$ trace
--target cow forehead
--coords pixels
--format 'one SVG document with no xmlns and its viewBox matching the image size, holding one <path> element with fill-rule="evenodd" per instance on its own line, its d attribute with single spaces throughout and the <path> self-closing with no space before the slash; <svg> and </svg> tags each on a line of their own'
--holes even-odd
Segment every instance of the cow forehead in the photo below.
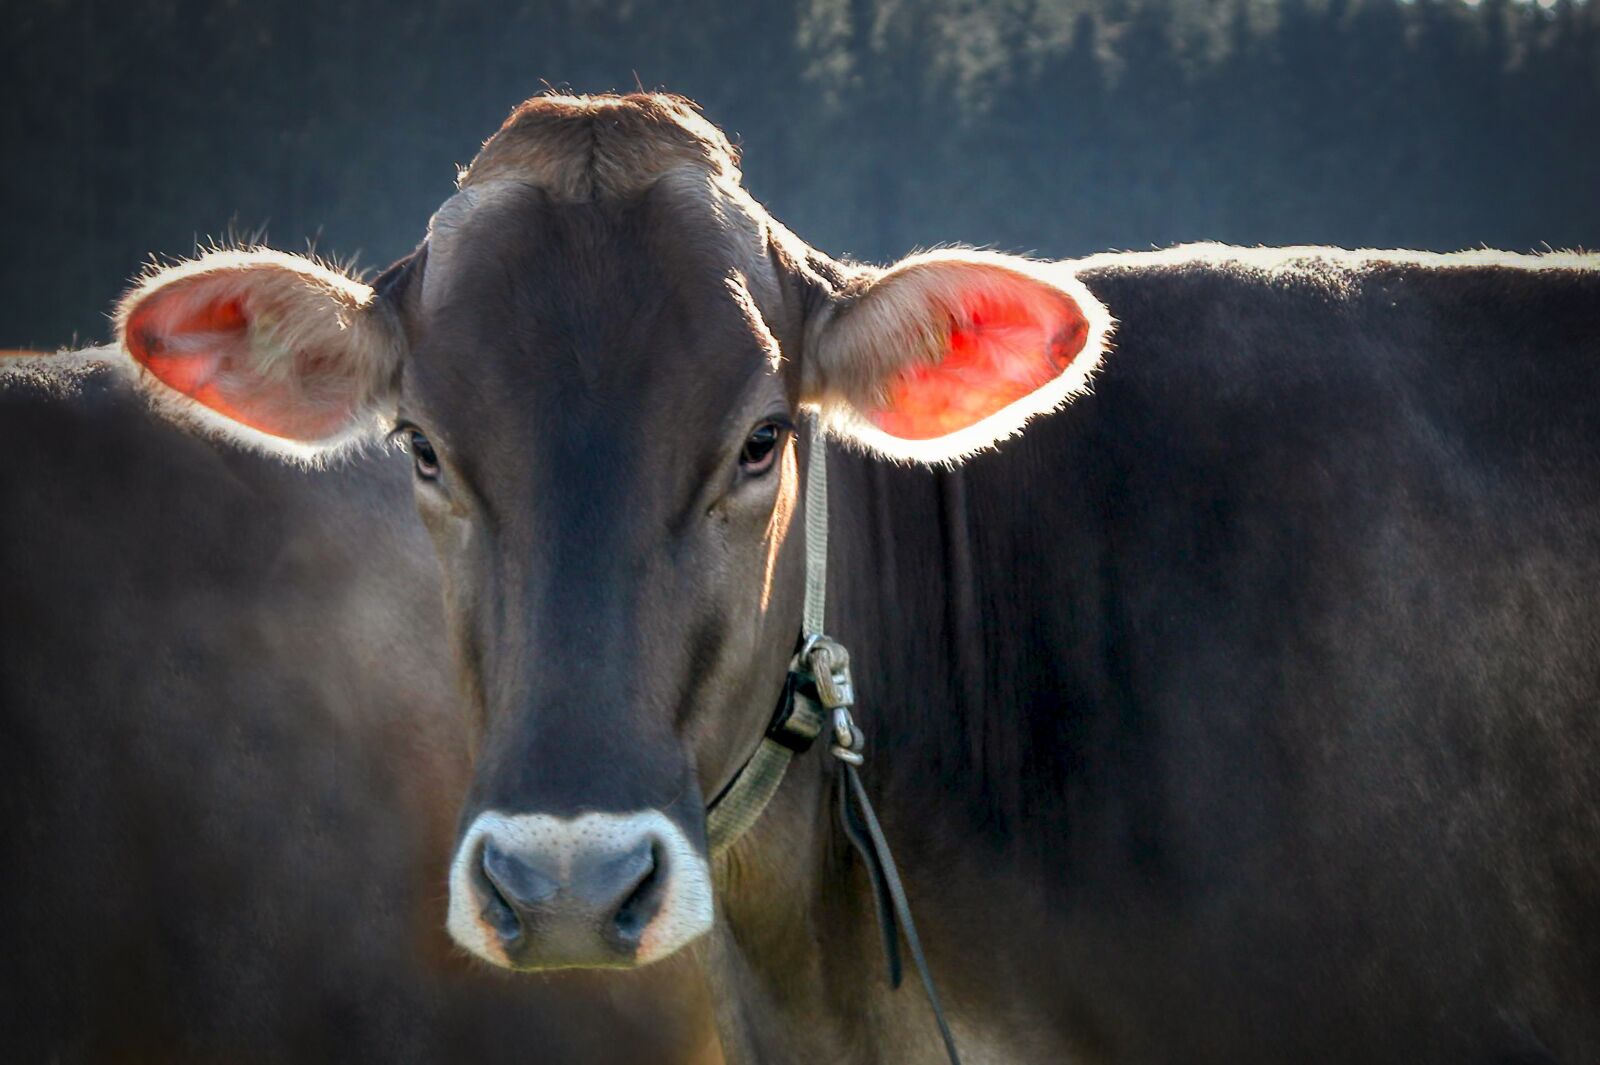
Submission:
<svg viewBox="0 0 1600 1065">
<path fill-rule="evenodd" d="M 438 305 L 460 271 L 462 257 L 480 252 L 485 228 L 502 233 L 525 233 L 540 214 L 590 213 L 633 206 L 648 218 L 646 224 L 659 238 L 655 252 L 675 273 L 708 269 L 720 275 L 736 271 L 762 303 L 778 296 L 772 261 L 766 253 L 769 217 L 737 184 L 696 166 L 686 165 L 664 171 L 655 181 L 631 194 L 575 202 L 556 195 L 537 183 L 502 177 L 465 186 L 438 208 L 428 225 L 429 266 L 423 288 L 423 307 Z M 629 249 L 619 246 L 610 250 L 625 254 Z M 608 250 L 603 246 L 594 250 L 598 256 Z"/>
<path fill-rule="evenodd" d="M 579 203 L 554 201 L 536 187 L 510 181 L 470 186 L 446 203 L 432 220 L 419 282 L 407 297 L 405 311 L 413 341 L 405 370 L 408 397 L 463 436 L 526 435 L 582 440 L 627 419 L 635 430 L 669 433 L 678 441 L 698 425 L 718 430 L 764 378 L 775 378 L 781 360 L 762 307 L 776 305 L 774 266 L 759 244 L 759 224 L 739 204 L 710 203 L 693 174 L 625 199 Z"/>
</svg>

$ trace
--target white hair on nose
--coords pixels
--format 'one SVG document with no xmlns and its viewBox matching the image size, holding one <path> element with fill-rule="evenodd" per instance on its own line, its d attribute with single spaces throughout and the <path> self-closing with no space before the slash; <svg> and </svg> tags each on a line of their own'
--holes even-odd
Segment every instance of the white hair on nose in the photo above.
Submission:
<svg viewBox="0 0 1600 1065">
<path fill-rule="evenodd" d="M 481 859 L 481 843 L 488 837 L 500 848 L 555 857 L 558 876 L 567 877 L 580 850 L 602 845 L 621 850 L 642 839 L 651 839 L 664 851 L 667 874 L 661 904 L 642 935 L 635 961 L 640 965 L 666 957 L 708 931 L 713 924 L 714 908 L 710 869 L 681 829 L 658 809 L 626 813 L 586 813 L 570 819 L 544 814 L 509 814 L 491 810 L 478 815 L 462 837 L 451 866 L 447 928 L 456 943 L 485 961 L 501 966 L 511 965 L 493 928 L 483 921 L 472 885 L 473 866 Z"/>
</svg>

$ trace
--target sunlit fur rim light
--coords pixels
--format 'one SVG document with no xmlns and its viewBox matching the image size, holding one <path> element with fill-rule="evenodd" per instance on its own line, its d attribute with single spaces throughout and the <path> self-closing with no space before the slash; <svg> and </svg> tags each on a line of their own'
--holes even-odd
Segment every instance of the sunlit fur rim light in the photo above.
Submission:
<svg viewBox="0 0 1600 1065">
<path fill-rule="evenodd" d="M 1000 268 L 1022 273 L 1063 289 L 1077 300 L 1091 327 L 1083 352 L 1060 378 L 964 430 L 936 439 L 908 441 L 884 433 L 836 394 L 812 398 L 831 434 L 894 460 L 951 466 L 1020 432 L 1030 419 L 1057 409 L 1091 389 L 1093 375 L 1111 348 L 1115 318 L 1083 286 L 1077 275 L 1102 270 L 1180 268 L 1193 265 L 1225 268 L 1266 277 L 1279 277 L 1324 286 L 1333 297 L 1347 295 L 1367 271 L 1386 266 L 1413 266 L 1430 270 L 1502 266 L 1539 271 L 1600 271 L 1600 253 L 1581 250 L 1554 250 L 1530 254 L 1483 248 L 1451 252 L 1374 249 L 1348 249 L 1326 246 L 1242 247 L 1210 242 L 1198 242 L 1147 251 L 1110 251 L 1075 260 L 1038 261 L 967 249 L 944 249 L 913 256 L 879 274 L 874 284 L 909 266 L 934 260 L 986 262 Z"/>
<path fill-rule="evenodd" d="M 1432 269 L 1462 269 L 1501 266 L 1537 270 L 1600 270 L 1600 252 L 1577 249 L 1554 249 L 1531 254 L 1484 248 L 1445 252 L 1371 248 L 1349 249 L 1327 245 L 1237 246 L 1214 242 L 1195 242 L 1142 251 L 1110 251 L 1067 262 L 1076 272 L 1122 268 L 1142 269 L 1200 264 L 1232 267 L 1267 275 L 1288 274 L 1310 277 L 1334 269 L 1356 280 L 1366 270 L 1386 265 L 1411 265 Z"/>
<path fill-rule="evenodd" d="M 191 260 L 149 268 L 119 302 L 113 316 L 118 353 L 136 376 L 142 390 L 161 413 L 210 435 L 226 438 L 250 448 L 304 465 L 321 465 L 338 456 L 381 441 L 402 343 L 391 312 L 375 300 L 374 290 L 327 261 L 261 247 L 210 249 Z M 194 284 L 208 299 L 247 298 L 250 305 L 274 308 L 272 352 L 291 353 L 314 347 L 337 350 L 335 362 L 362 398 L 356 413 L 339 432 L 314 440 L 296 440 L 274 435 L 233 420 L 165 384 L 132 357 L 125 334 L 130 317 L 149 298 L 179 284 Z M 253 368 L 267 379 L 288 379 L 296 368 L 292 358 L 268 358 Z"/>
<path fill-rule="evenodd" d="M 700 169 L 716 182 L 740 186 L 739 153 L 722 131 L 706 119 L 690 99 L 667 93 L 578 95 L 550 92 L 530 98 L 517 106 L 458 177 L 459 189 L 487 180 L 510 179 L 535 185 L 556 202 L 583 202 L 602 197 L 625 197 L 650 186 L 666 172 L 684 167 Z"/>
<path fill-rule="evenodd" d="M 136 367 L 117 342 L 75 349 L 66 348 L 51 352 L 28 350 L 11 350 L 0 352 L 0 382 L 11 380 L 25 380 L 40 387 L 52 389 L 71 389 L 91 374 L 110 372 L 130 374 Z"/>
<path fill-rule="evenodd" d="M 982 250 L 950 248 L 910 255 L 878 275 L 855 296 L 845 298 L 861 301 L 863 308 L 850 307 L 822 322 L 814 338 L 821 380 L 811 383 L 812 402 L 821 411 L 829 432 L 893 460 L 951 465 L 1017 434 L 1033 418 L 1057 409 L 1087 390 L 1094 372 L 1098 369 L 1115 325 L 1112 315 L 1075 276 L 1073 262 L 1047 262 Z M 879 397 L 894 374 L 915 363 L 932 365 L 945 355 L 952 308 L 977 286 L 997 289 L 1037 288 L 1039 303 L 1064 299 L 1076 305 L 1087 326 L 1083 348 L 1057 378 L 968 427 L 936 438 L 909 440 L 893 436 L 870 422 L 855 404 Z M 849 318 L 873 301 L 877 337 L 864 338 Z M 878 397 L 861 394 L 868 389 L 880 390 Z"/>
</svg>

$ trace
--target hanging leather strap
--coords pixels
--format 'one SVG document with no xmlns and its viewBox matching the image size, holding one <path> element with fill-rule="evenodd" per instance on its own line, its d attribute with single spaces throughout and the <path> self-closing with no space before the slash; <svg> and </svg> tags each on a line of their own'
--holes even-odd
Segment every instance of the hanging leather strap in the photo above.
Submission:
<svg viewBox="0 0 1600 1065">
<path fill-rule="evenodd" d="M 846 763 L 841 765 L 837 784 L 840 817 L 847 835 L 861 854 L 871 876 L 892 988 L 899 989 L 902 975 L 896 933 L 903 934 L 926 993 L 950 1063 L 960 1065 L 960 1057 L 928 964 L 893 857 L 855 766 Z M 865 835 L 858 829 L 849 827 L 854 823 L 865 827 Z"/>
<path fill-rule="evenodd" d="M 835 793 L 841 827 L 864 861 L 871 882 L 891 988 L 898 990 L 903 980 L 898 938 L 903 935 L 926 993 L 951 1065 L 960 1065 L 959 1055 L 940 1000 L 890 847 L 857 771 L 864 761 L 865 740 L 849 711 L 855 699 L 846 650 L 828 637 L 813 637 L 811 660 L 815 665 L 815 684 L 819 702 L 833 714 L 833 741 L 829 751 L 839 762 Z"/>
</svg>

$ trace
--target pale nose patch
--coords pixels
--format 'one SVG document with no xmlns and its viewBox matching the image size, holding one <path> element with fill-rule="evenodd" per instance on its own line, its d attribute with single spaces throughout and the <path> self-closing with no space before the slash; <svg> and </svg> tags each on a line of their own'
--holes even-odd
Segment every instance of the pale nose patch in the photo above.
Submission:
<svg viewBox="0 0 1600 1065">
<path fill-rule="evenodd" d="M 462 837 L 451 866 L 447 930 L 459 945 L 489 963 L 510 967 L 495 929 L 482 917 L 472 879 L 486 837 L 501 849 L 552 857 L 559 878 L 568 876 L 579 851 L 599 847 L 621 851 L 650 838 L 665 852 L 668 874 L 661 905 L 642 935 L 635 960 L 639 965 L 666 957 L 708 931 L 713 923 L 713 895 L 708 865 L 675 823 L 658 810 L 623 813 L 589 813 L 567 819 L 539 813 L 510 814 L 491 810 L 480 813 Z"/>
</svg>

